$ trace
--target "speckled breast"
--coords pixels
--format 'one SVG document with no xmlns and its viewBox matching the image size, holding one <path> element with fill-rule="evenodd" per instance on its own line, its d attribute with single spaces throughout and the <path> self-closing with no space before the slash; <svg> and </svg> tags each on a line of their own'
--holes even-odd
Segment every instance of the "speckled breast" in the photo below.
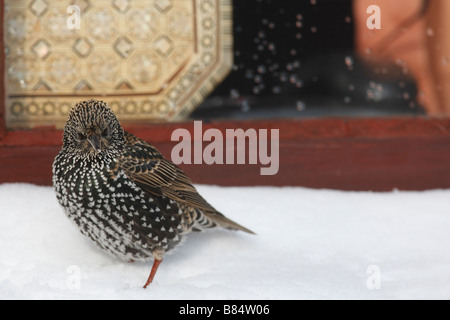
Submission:
<svg viewBox="0 0 450 320">
<path fill-rule="evenodd" d="M 157 249 L 168 251 L 181 241 L 181 233 L 183 229 L 182 211 L 176 202 L 164 196 L 153 196 L 143 191 L 132 181 L 128 179 L 123 171 L 114 171 L 114 160 L 107 160 L 97 157 L 89 161 L 66 156 L 61 152 L 55 159 L 53 166 L 53 184 L 59 202 L 63 207 L 67 215 L 79 228 L 82 233 L 90 238 L 101 248 L 109 253 L 122 259 L 145 260 L 152 257 L 152 252 Z"/>
</svg>

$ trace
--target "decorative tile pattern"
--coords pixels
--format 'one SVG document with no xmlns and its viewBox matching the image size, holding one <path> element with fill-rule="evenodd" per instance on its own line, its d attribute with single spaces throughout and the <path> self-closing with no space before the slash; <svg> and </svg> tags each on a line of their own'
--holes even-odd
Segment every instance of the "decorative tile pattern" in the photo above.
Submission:
<svg viewBox="0 0 450 320">
<path fill-rule="evenodd" d="M 160 36 L 154 43 L 154 49 L 159 55 L 163 57 L 167 57 L 172 51 L 174 46 L 172 40 L 166 36 L 164 35 L 165 36 Z"/>
<path fill-rule="evenodd" d="M 68 16 L 66 7 L 50 7 L 49 12 L 41 17 L 38 25 L 45 28 L 47 34 L 50 40 L 54 41 L 56 44 L 65 43 L 72 41 L 76 38 L 76 30 L 72 30 L 66 27 L 66 23 Z"/>
<path fill-rule="evenodd" d="M 64 53 L 55 53 L 48 59 L 46 67 L 48 77 L 56 87 L 59 84 L 64 85 L 68 85 L 72 83 L 76 80 L 78 70 L 77 67 L 77 62 L 73 55 L 68 54 Z"/>
<path fill-rule="evenodd" d="M 164 13 L 171 9 L 172 5 L 172 3 L 170 3 L 174 0 L 155 0 L 155 5 L 158 10 L 163 13 Z"/>
<path fill-rule="evenodd" d="M 109 41 L 118 32 L 117 27 L 119 23 L 118 18 L 111 8 L 103 7 L 101 8 L 93 8 L 87 17 L 88 27 L 88 31 L 93 38 L 98 41 Z"/>
<path fill-rule="evenodd" d="M 30 39 L 33 30 L 33 26 L 36 24 L 37 20 L 35 17 L 28 16 L 20 10 L 9 10 L 6 14 L 6 20 L 5 24 L 6 28 L 6 38 L 10 40 L 11 42 L 21 44 Z"/>
<path fill-rule="evenodd" d="M 130 61 L 129 65 L 131 77 L 134 81 L 140 84 L 149 84 L 156 79 L 161 76 L 161 72 L 160 67 L 161 64 L 159 59 L 155 56 L 148 53 L 139 53 Z"/>
<path fill-rule="evenodd" d="M 117 56 L 112 53 L 107 52 L 99 54 L 99 53 L 94 54 L 88 62 L 88 70 L 91 75 L 91 79 L 99 86 L 106 85 L 113 85 L 117 80 L 120 76 L 120 60 Z"/>
<path fill-rule="evenodd" d="M 113 0 L 112 4 L 118 11 L 122 13 L 127 11 L 130 7 L 130 0 Z"/>
<path fill-rule="evenodd" d="M 50 50 L 51 46 L 48 41 L 47 41 L 44 39 L 40 39 L 33 45 L 31 49 L 38 57 L 39 58 L 44 59 L 50 54 Z"/>
<path fill-rule="evenodd" d="M 121 57 L 126 58 L 130 55 L 133 48 L 132 42 L 125 37 L 121 37 L 117 39 L 113 46 L 116 51 Z"/>
<path fill-rule="evenodd" d="M 81 58 L 85 58 L 86 57 L 92 52 L 93 48 L 93 46 L 91 42 L 86 38 L 78 38 L 75 42 L 73 46 L 73 48 L 74 52 L 78 54 Z"/>
<path fill-rule="evenodd" d="M 38 17 L 42 16 L 44 14 L 48 7 L 48 5 L 47 1 L 43 0 L 33 0 L 31 3 L 29 8 L 31 12 L 37 16 Z"/>
<path fill-rule="evenodd" d="M 150 8 L 136 8 L 131 11 L 126 22 L 129 29 L 130 35 L 138 41 L 149 41 L 155 37 L 158 33 L 159 24 L 159 20 L 160 16 L 153 8 L 149 7 Z"/>
<path fill-rule="evenodd" d="M 178 38 L 191 41 L 193 34 L 192 30 L 193 26 L 192 19 L 193 17 L 183 10 L 173 10 L 167 15 L 169 16 L 168 23 L 168 30 L 170 35 L 176 39 Z"/>
<path fill-rule="evenodd" d="M 231 0 L 15 0 L 5 0 L 5 35 L 7 106 L 6 111 L 7 125 L 11 128 L 45 125 L 63 126 L 71 106 L 82 99 L 97 98 L 107 100 L 122 121 L 169 121 L 186 117 L 221 80 L 229 71 L 232 65 L 232 41 Z M 66 23 L 71 14 L 66 11 L 70 5 L 78 5 L 81 11 L 80 29 L 69 28 Z"/>
<path fill-rule="evenodd" d="M 70 2 L 70 5 L 77 5 L 83 13 L 88 11 L 90 7 L 90 3 L 89 0 L 74 0 Z"/>
</svg>

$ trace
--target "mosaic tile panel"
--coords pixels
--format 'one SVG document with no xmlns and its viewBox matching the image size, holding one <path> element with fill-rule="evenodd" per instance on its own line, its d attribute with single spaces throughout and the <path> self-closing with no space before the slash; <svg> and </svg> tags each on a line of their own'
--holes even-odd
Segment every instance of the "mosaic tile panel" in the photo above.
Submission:
<svg viewBox="0 0 450 320">
<path fill-rule="evenodd" d="M 232 15 L 231 0 L 22 0 L 5 0 L 4 40 L 6 51 L 7 124 L 10 128 L 54 125 L 62 128 L 71 105 L 83 99 L 100 97 L 109 103 L 122 121 L 171 121 L 185 118 L 228 73 L 232 64 Z M 69 28 L 68 20 L 72 22 L 77 12 L 67 10 L 72 5 L 77 5 L 80 11 L 79 28 Z"/>
</svg>

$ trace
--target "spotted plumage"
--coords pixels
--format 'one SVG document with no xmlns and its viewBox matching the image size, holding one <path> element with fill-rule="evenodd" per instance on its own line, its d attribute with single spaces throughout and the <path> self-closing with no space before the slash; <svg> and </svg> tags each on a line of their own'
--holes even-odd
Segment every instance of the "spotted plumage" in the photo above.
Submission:
<svg viewBox="0 0 450 320">
<path fill-rule="evenodd" d="M 142 260 L 154 259 L 153 268 L 145 287 L 151 282 L 165 253 L 179 244 L 185 234 L 190 232 L 218 226 L 234 230 L 251 231 L 228 219 L 216 210 L 198 194 L 191 181 L 179 168 L 163 157 L 159 151 L 146 142 L 123 130 L 118 120 L 106 103 L 96 100 L 89 100 L 77 104 L 70 111 L 63 135 L 63 147 L 53 162 L 53 184 L 57 198 L 69 219 L 75 223 L 83 234 L 90 238 L 102 249 L 112 255 L 125 260 Z"/>
</svg>

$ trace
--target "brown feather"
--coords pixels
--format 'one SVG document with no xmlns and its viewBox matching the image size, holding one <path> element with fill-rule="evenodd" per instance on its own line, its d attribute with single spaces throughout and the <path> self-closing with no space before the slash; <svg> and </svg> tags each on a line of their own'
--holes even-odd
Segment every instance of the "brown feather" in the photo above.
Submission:
<svg viewBox="0 0 450 320">
<path fill-rule="evenodd" d="M 129 178 L 134 181 L 144 190 L 149 193 L 159 196 L 163 195 L 181 204 L 186 205 L 200 211 L 215 222 L 224 228 L 243 231 L 254 234 L 252 231 L 238 224 L 227 218 L 213 207 L 200 195 L 192 184 L 191 179 L 179 168 L 171 162 L 165 159 L 157 149 L 144 141 L 127 132 L 124 133 L 126 145 L 123 155 L 120 159 L 119 164 Z"/>
</svg>

